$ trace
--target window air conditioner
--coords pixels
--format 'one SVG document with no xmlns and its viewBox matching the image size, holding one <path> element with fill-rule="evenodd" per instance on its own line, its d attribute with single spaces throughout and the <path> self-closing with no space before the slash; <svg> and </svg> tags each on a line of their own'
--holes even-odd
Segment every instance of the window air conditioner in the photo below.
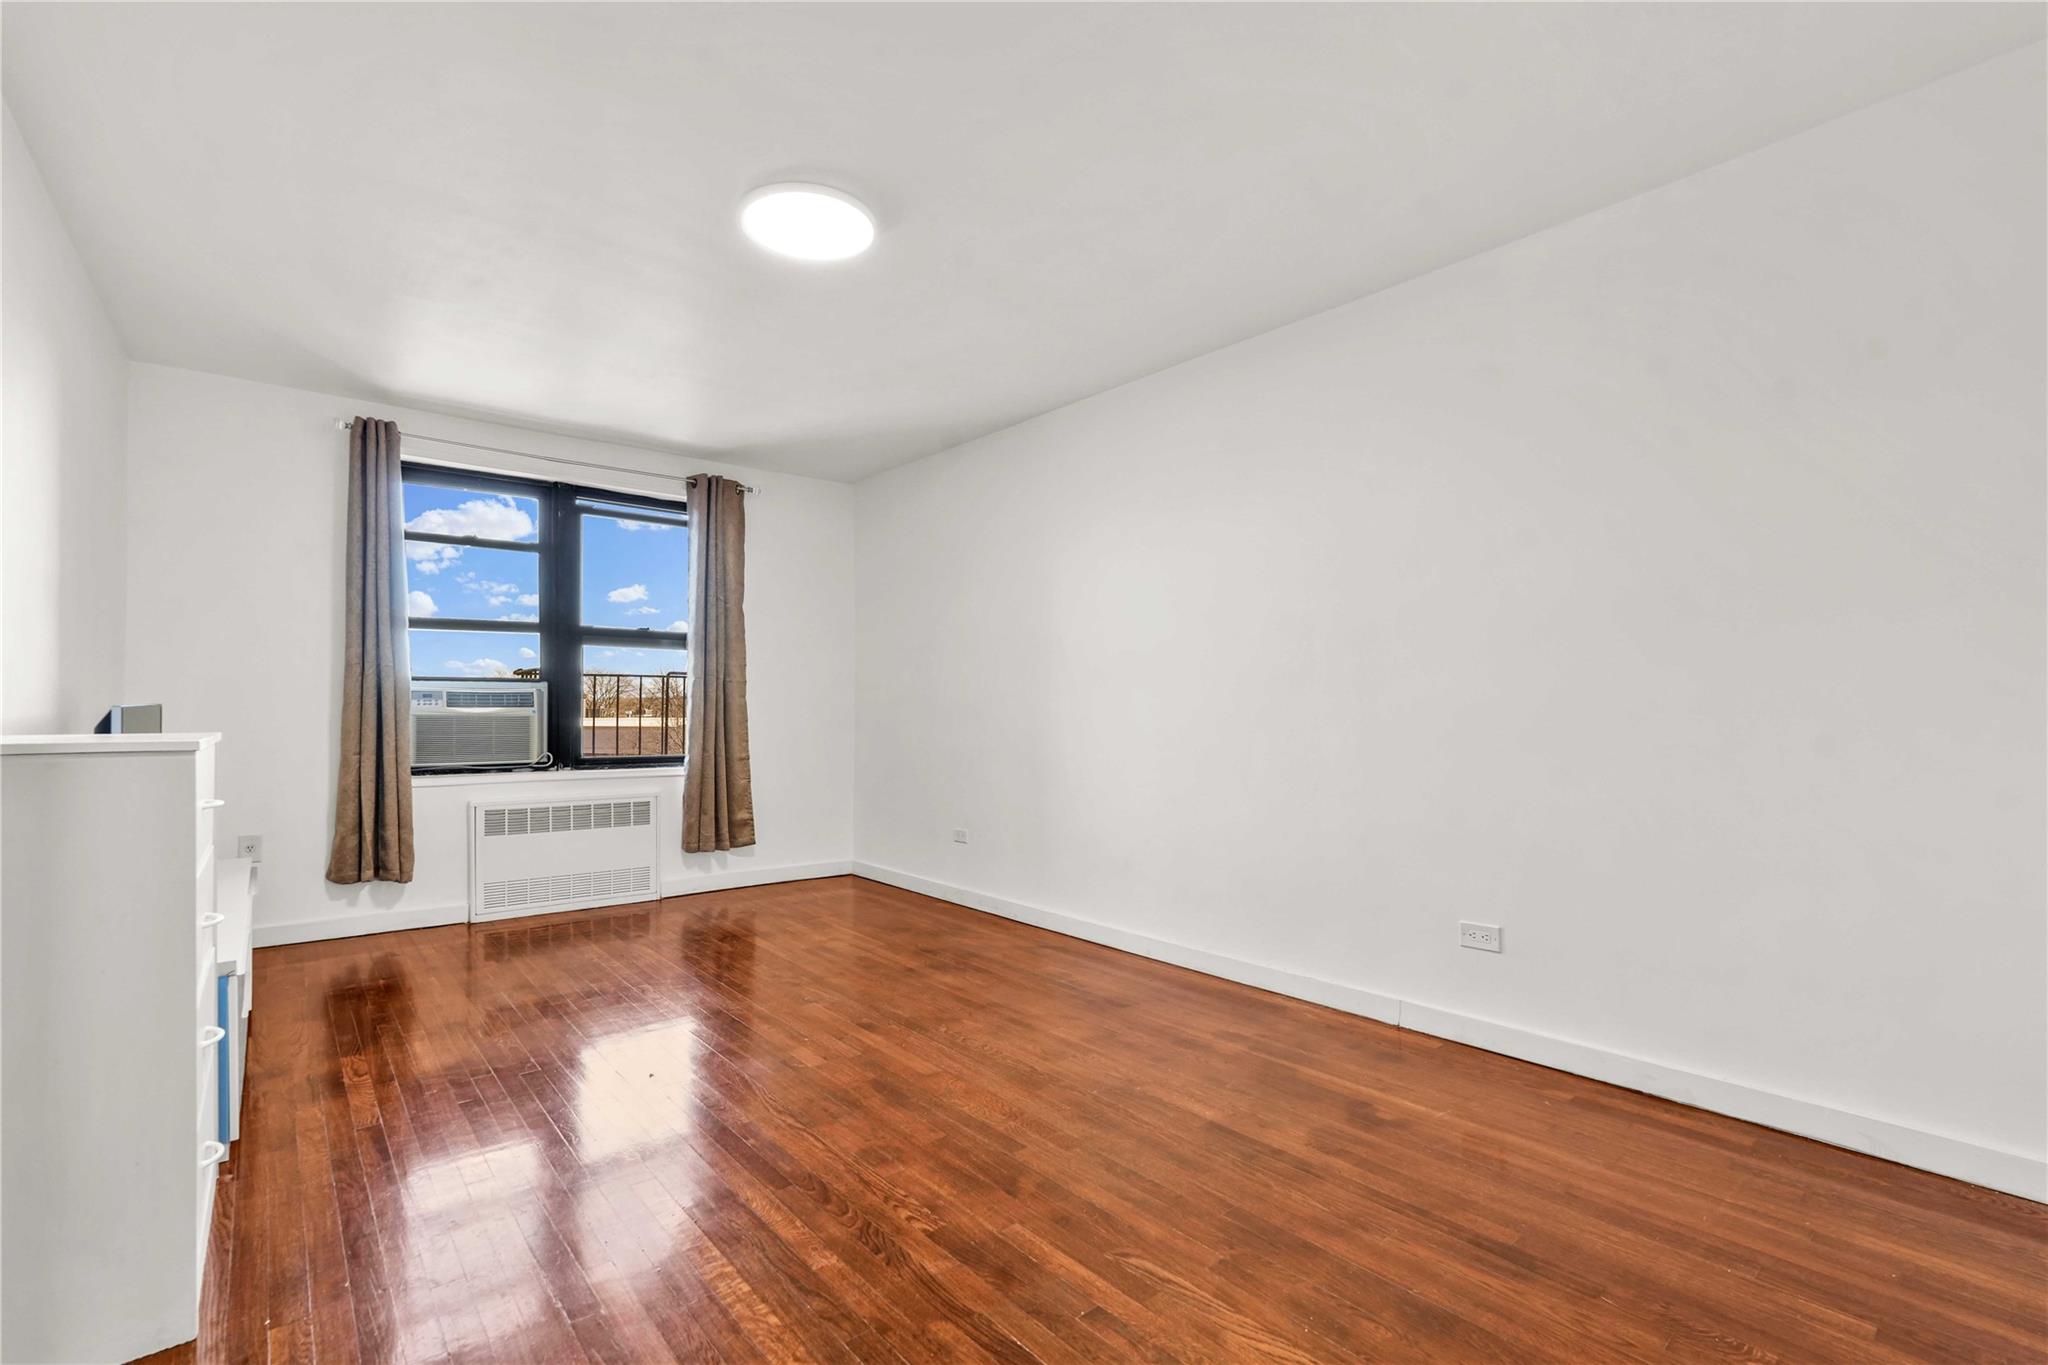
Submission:
<svg viewBox="0 0 2048 1365">
<path fill-rule="evenodd" d="M 505 767 L 534 766 L 545 756 L 547 684 L 539 682 L 482 681 L 440 684 L 412 684 L 410 720 L 414 766 L 419 767 Z"/>
</svg>

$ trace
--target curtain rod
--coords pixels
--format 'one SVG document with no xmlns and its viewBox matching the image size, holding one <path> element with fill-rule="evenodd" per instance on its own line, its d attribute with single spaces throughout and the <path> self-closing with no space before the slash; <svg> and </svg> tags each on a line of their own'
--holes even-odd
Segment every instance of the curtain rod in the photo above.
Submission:
<svg viewBox="0 0 2048 1365">
<path fill-rule="evenodd" d="M 417 435 L 400 431 L 402 441 L 421 441 L 557 464 L 568 465 L 638 476 L 673 480 L 685 482 L 692 476 L 677 475 L 555 456 L 540 455 L 529 452 L 457 440 Z M 344 418 L 337 421 L 337 430 L 348 431 L 352 425 L 352 419 Z M 737 485 L 749 495 L 758 494 L 758 488 L 744 484 Z"/>
</svg>

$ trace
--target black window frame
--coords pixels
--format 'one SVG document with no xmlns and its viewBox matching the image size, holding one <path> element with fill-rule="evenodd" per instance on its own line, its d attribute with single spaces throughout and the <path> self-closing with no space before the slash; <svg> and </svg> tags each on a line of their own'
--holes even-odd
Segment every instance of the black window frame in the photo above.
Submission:
<svg viewBox="0 0 2048 1365">
<path fill-rule="evenodd" d="M 403 483 L 502 494 L 537 502 L 537 537 L 529 542 L 403 531 L 404 540 L 536 555 L 540 603 L 537 622 L 441 616 L 407 617 L 407 629 L 462 630 L 539 635 L 539 678 L 548 685 L 546 748 L 553 768 L 628 769 L 675 766 L 687 762 L 687 753 L 585 756 L 582 752 L 583 648 L 590 644 L 688 649 L 688 631 L 586 625 L 581 618 L 582 524 L 585 516 L 617 517 L 620 508 L 644 510 L 646 520 L 687 529 L 690 521 L 683 501 L 584 485 L 487 473 L 404 458 L 400 467 Z M 479 772 L 484 769 L 413 766 L 414 775 Z M 407 682 L 467 682 L 474 678 L 414 673 Z M 611 511 L 583 507 L 584 500 L 604 503 Z"/>
</svg>

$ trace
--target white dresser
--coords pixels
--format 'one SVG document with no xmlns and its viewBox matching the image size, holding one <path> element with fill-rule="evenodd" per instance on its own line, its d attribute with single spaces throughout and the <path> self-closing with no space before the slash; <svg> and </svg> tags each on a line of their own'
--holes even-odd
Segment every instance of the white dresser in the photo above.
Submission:
<svg viewBox="0 0 2048 1365">
<path fill-rule="evenodd" d="M 219 1091 L 223 1047 L 240 1033 L 220 1029 L 213 778 L 217 734 L 6 737 L 0 744 L 0 1078 L 0 1361 L 122 1361 L 194 1338 L 217 1164 L 225 1154 Z"/>
</svg>

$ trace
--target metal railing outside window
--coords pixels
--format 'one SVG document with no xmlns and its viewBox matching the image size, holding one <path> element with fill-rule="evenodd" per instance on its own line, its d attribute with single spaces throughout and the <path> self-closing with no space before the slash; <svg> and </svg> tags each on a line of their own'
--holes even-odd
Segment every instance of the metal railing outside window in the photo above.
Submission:
<svg viewBox="0 0 2048 1365">
<path fill-rule="evenodd" d="M 582 753 L 588 757 L 682 756 L 685 752 L 687 673 L 673 672 L 661 674 L 584 673 L 582 684 Z"/>
</svg>

